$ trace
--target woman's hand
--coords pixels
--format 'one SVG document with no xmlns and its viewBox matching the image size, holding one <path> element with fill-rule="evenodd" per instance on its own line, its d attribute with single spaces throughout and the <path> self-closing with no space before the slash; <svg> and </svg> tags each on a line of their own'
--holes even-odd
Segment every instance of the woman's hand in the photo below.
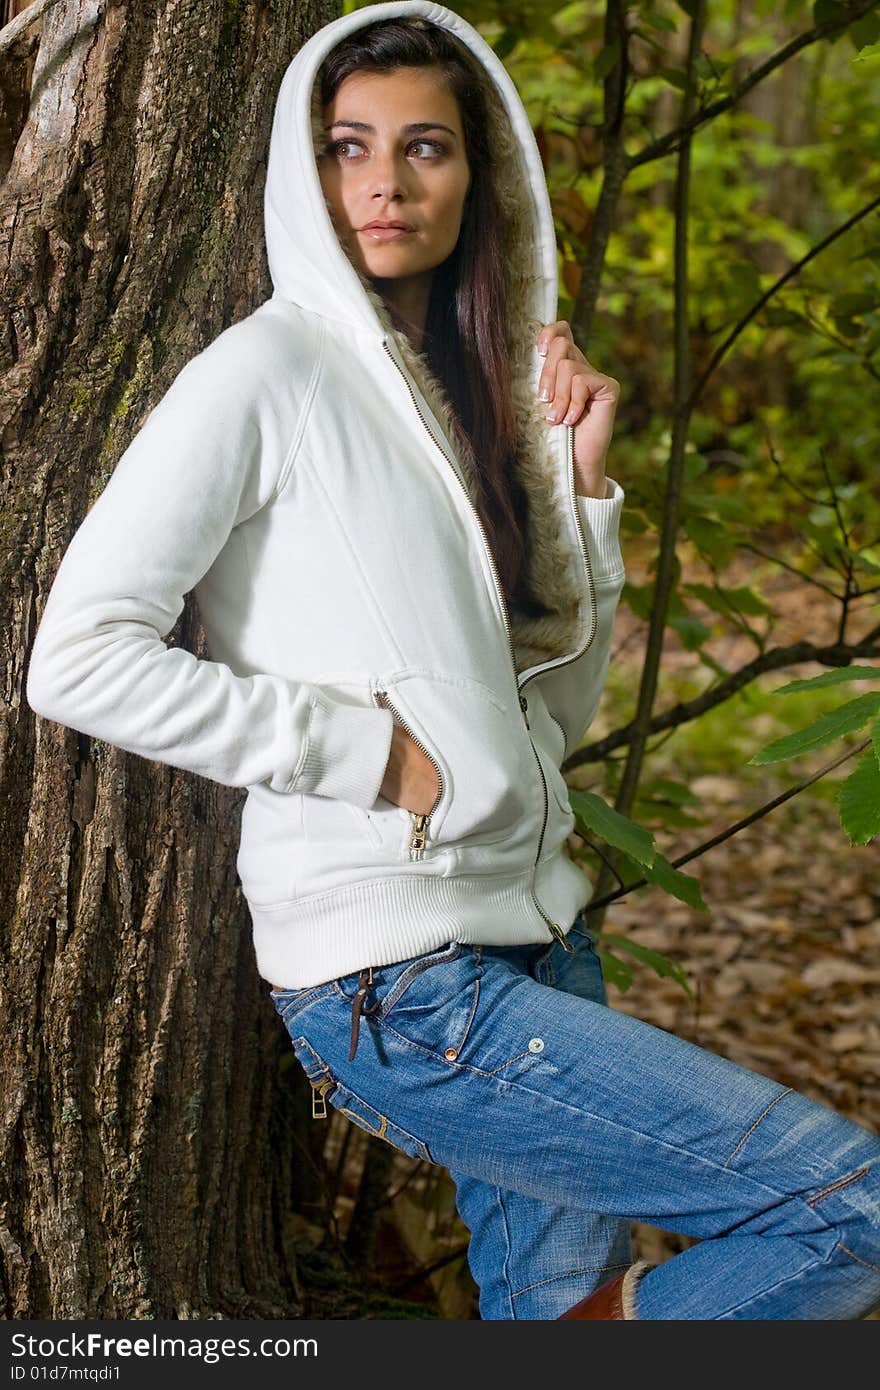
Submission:
<svg viewBox="0 0 880 1390">
<path fill-rule="evenodd" d="M 558 321 L 542 327 L 537 339 L 538 351 L 546 357 L 538 382 L 539 399 L 548 401 L 548 424 L 574 424 L 575 480 L 576 490 L 583 495 L 606 498 L 605 461 L 612 434 L 615 414 L 620 393 L 620 385 L 615 379 L 597 372 L 573 341 L 568 321 Z"/>
<path fill-rule="evenodd" d="M 386 771 L 379 793 L 388 800 L 413 812 L 426 814 L 430 812 L 439 794 L 440 786 L 434 764 L 401 726 L 395 720 Z"/>
</svg>

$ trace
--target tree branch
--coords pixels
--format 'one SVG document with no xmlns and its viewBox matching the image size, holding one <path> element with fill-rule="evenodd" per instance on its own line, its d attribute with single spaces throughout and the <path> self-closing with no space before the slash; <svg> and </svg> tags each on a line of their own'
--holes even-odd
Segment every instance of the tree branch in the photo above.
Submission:
<svg viewBox="0 0 880 1390">
<path fill-rule="evenodd" d="M 729 349 L 748 324 L 753 320 L 768 301 L 788 281 L 798 275 L 805 266 L 831 244 L 874 210 L 880 207 L 880 196 L 877 196 L 818 242 L 801 258 L 786 270 L 753 304 L 743 315 L 713 354 L 707 366 L 694 385 L 685 406 L 687 413 L 693 409 L 707 382 Z"/>
<path fill-rule="evenodd" d="M 692 850 L 670 861 L 673 867 L 677 868 L 715 847 L 759 819 L 845 762 L 871 746 L 872 740 L 868 738 L 827 764 L 802 782 L 788 789 L 747 816 Z M 606 907 L 626 894 L 648 884 L 649 880 L 643 878 L 634 881 L 600 899 L 591 899 L 584 910 L 586 914 L 596 909 Z"/>
<path fill-rule="evenodd" d="M 808 642 L 802 642 L 764 652 L 728 677 L 692 700 L 681 702 L 652 717 L 647 732 L 651 734 L 675 728 L 696 718 L 732 696 L 763 673 L 810 661 L 831 667 L 847 666 L 856 658 L 880 658 L 880 624 L 856 644 L 817 646 Z M 562 764 L 563 774 L 585 764 L 601 761 L 613 750 L 629 742 L 636 721 L 631 721 L 606 736 L 575 752 Z"/>
<path fill-rule="evenodd" d="M 640 165 L 676 152 L 686 140 L 702 125 L 734 106 L 751 90 L 802 49 L 817 41 L 841 32 L 856 20 L 866 15 L 876 8 L 877 0 L 865 0 L 865 3 L 852 5 L 845 20 L 834 19 L 795 36 L 756 68 L 734 89 L 726 96 L 708 106 L 699 109 L 696 114 L 654 141 L 627 161 L 627 172 Z"/>
</svg>

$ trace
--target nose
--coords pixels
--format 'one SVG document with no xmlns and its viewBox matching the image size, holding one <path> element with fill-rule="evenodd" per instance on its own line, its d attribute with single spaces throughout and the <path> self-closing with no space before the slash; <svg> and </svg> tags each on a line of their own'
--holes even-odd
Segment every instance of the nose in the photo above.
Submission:
<svg viewBox="0 0 880 1390">
<path fill-rule="evenodd" d="M 384 154 L 378 153 L 374 155 L 370 165 L 370 196 L 381 201 L 405 197 L 407 190 L 407 164 L 402 156 L 398 157 L 392 152 Z"/>
</svg>

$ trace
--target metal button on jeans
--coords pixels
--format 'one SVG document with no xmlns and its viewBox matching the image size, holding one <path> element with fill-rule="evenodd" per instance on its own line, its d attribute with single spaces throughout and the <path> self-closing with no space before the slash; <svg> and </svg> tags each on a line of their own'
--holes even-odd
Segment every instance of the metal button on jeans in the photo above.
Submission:
<svg viewBox="0 0 880 1390">
<path fill-rule="evenodd" d="M 540 1038 L 534 1038 L 529 1041 L 528 1047 L 531 1052 L 540 1052 L 544 1047 L 544 1041 Z"/>
</svg>

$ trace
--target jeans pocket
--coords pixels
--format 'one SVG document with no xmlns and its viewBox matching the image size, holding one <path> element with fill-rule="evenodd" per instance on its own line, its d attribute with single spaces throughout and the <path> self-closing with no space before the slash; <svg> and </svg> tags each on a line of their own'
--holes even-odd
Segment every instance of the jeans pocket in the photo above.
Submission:
<svg viewBox="0 0 880 1390">
<path fill-rule="evenodd" d="M 338 995 L 340 992 L 336 980 L 303 987 L 288 989 L 270 989 L 270 997 L 276 1010 L 288 1027 L 292 1019 L 318 1000 L 332 994 Z"/>
<path fill-rule="evenodd" d="M 467 1040 L 478 1002 L 482 972 L 482 948 L 453 941 L 440 949 L 414 958 L 386 985 L 380 978 L 377 998 L 365 1010 L 366 1018 L 391 1029 L 405 1040 L 450 1062 L 456 1061 Z"/>
<path fill-rule="evenodd" d="M 292 1038 L 294 1053 L 310 1083 L 336 1109 L 359 1127 L 375 1137 L 383 1139 L 408 1156 L 428 1162 L 434 1162 L 426 1143 L 392 1121 L 389 1117 L 372 1106 L 334 1075 L 330 1067 L 303 1035 Z"/>
</svg>

